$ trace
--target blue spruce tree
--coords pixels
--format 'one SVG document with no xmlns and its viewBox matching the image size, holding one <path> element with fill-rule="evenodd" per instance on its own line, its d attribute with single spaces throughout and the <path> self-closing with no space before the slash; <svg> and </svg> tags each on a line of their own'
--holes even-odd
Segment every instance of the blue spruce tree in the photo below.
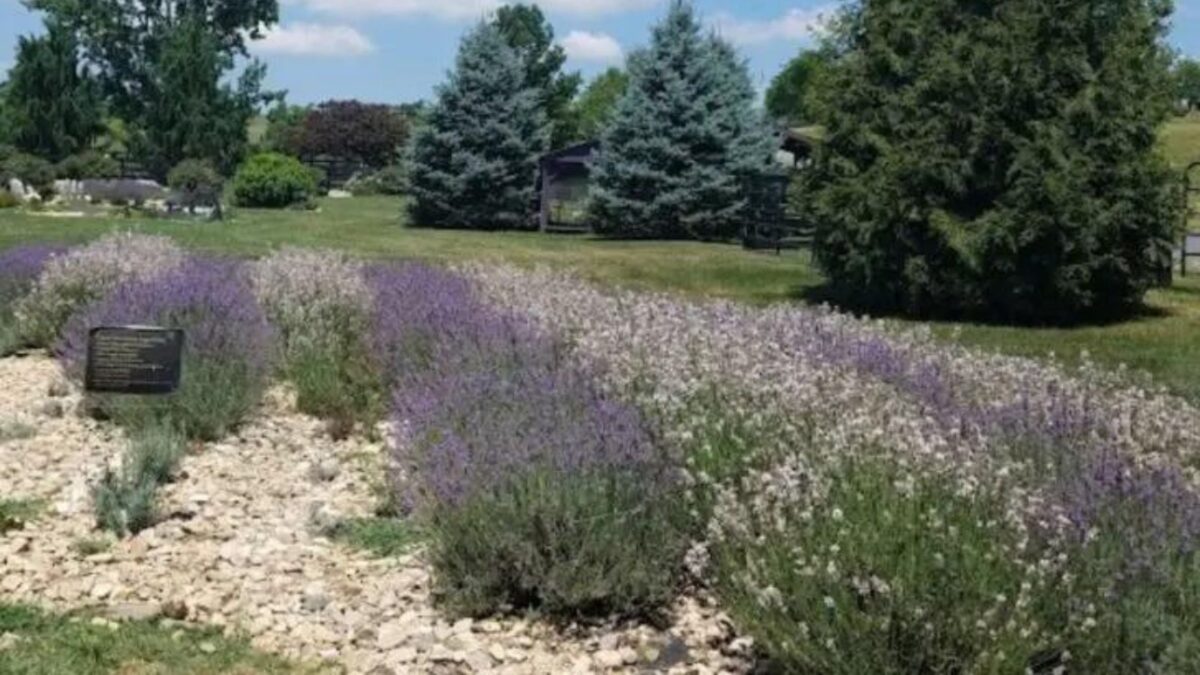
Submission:
<svg viewBox="0 0 1200 675">
<path fill-rule="evenodd" d="M 414 138 L 411 161 L 411 218 L 419 226 L 478 229 L 529 228 L 539 157 L 549 149 L 549 129 L 536 89 L 526 86 L 523 62 L 495 27 L 482 22 L 463 39 L 452 74 L 438 92 L 438 101 L 430 115 L 429 122 Z"/>
<path fill-rule="evenodd" d="M 667 18 L 654 28 L 651 46 L 629 57 L 630 84 L 602 138 L 602 151 L 593 172 L 591 210 L 597 232 L 615 237 L 646 238 L 726 239 L 736 235 L 744 224 L 748 208 L 744 188 L 747 181 L 769 171 L 774 141 L 762 114 L 755 107 L 755 93 L 745 65 L 733 48 L 719 38 L 705 36 L 689 2 L 673 0 Z"/>
</svg>

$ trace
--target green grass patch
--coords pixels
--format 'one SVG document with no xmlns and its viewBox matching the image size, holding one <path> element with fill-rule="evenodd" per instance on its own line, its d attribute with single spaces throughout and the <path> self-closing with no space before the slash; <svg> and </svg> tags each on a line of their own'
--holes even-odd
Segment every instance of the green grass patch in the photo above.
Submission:
<svg viewBox="0 0 1200 675">
<path fill-rule="evenodd" d="M 245 640 L 224 638 L 218 630 L 167 628 L 152 623 L 136 622 L 122 624 L 115 630 L 105 625 L 93 625 L 87 616 L 57 616 L 22 605 L 0 604 L 0 635 L 11 633 L 18 639 L 10 648 L 0 651 L 0 673 L 18 675 L 166 675 L 208 675 L 229 674 L 244 675 L 322 672 L 312 667 L 304 667 L 253 650 Z"/>
<path fill-rule="evenodd" d="M 0 535 L 12 530 L 22 529 L 28 523 L 37 518 L 44 506 L 40 501 L 3 499 L 0 503 Z"/>
<path fill-rule="evenodd" d="M 24 422 L 5 420 L 0 420 L 0 444 L 12 441 L 29 439 L 37 435 L 37 428 Z"/>
<path fill-rule="evenodd" d="M 343 543 L 351 547 L 366 551 L 378 557 L 395 557 L 408 553 L 412 547 L 422 540 L 421 534 L 412 524 L 397 518 L 377 517 L 348 519 L 337 524 L 326 533 L 330 538 Z"/>
</svg>

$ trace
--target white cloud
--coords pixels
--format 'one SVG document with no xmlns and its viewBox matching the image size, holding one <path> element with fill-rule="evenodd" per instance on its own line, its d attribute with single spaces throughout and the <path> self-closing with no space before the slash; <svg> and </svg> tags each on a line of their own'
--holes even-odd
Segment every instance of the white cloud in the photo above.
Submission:
<svg viewBox="0 0 1200 675">
<path fill-rule="evenodd" d="M 619 43 L 611 36 L 606 34 L 575 30 L 565 36 L 560 42 L 570 59 L 578 61 L 602 63 L 610 64 L 620 62 L 623 58 L 623 51 Z"/>
<path fill-rule="evenodd" d="M 375 47 L 369 38 L 351 26 L 343 25 L 330 25 L 311 23 L 294 23 L 275 26 L 266 31 L 263 39 L 251 44 L 257 52 L 313 56 L 356 56 L 374 51 Z"/>
<path fill-rule="evenodd" d="M 725 12 L 719 13 L 714 17 L 713 23 L 718 33 L 736 44 L 743 45 L 755 45 L 779 41 L 798 42 L 805 41 L 821 33 L 836 10 L 832 5 L 813 9 L 791 9 L 778 18 L 767 20 L 750 20 L 740 19 Z"/>
<path fill-rule="evenodd" d="M 509 0 L 286 0 L 287 4 L 302 5 L 312 10 L 334 15 L 347 16 L 387 15 L 394 16 L 431 16 L 446 19 L 477 19 L 505 4 L 509 4 Z M 539 4 L 543 9 L 575 15 L 595 16 L 645 8 L 655 5 L 660 0 L 540 0 Z"/>
</svg>

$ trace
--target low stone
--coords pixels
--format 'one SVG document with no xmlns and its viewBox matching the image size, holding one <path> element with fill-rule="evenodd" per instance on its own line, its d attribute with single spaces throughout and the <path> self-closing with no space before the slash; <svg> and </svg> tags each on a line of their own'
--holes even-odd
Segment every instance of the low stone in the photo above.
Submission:
<svg viewBox="0 0 1200 675">
<path fill-rule="evenodd" d="M 13 648 L 19 644 L 22 640 L 20 636 L 10 632 L 6 632 L 0 635 L 0 652 Z"/>
<path fill-rule="evenodd" d="M 63 405 L 60 401 L 54 400 L 50 400 L 43 404 L 40 410 L 41 414 L 47 417 L 55 419 L 62 418 L 65 414 L 65 410 Z"/>
<path fill-rule="evenodd" d="M 62 380 L 56 380 L 50 384 L 47 391 L 47 395 L 52 398 L 62 398 L 68 396 L 70 392 L 69 384 Z"/>
<path fill-rule="evenodd" d="M 156 603 L 118 603 L 105 608 L 102 613 L 106 617 L 118 621 L 150 621 L 162 617 L 162 606 Z"/>
<path fill-rule="evenodd" d="M 216 645 L 211 642 L 201 642 L 198 646 L 200 651 L 206 654 L 211 654 L 216 653 L 217 649 Z"/>
<path fill-rule="evenodd" d="M 340 466 L 336 460 L 328 459 L 314 463 L 311 467 L 309 475 L 312 481 L 317 483 L 330 482 L 336 479 L 340 473 Z"/>
<path fill-rule="evenodd" d="M 597 652 L 593 657 L 596 664 L 600 667 L 606 669 L 610 669 L 617 668 L 625 664 L 624 656 L 620 651 L 607 649 Z"/>
<path fill-rule="evenodd" d="M 403 644 L 407 637 L 404 625 L 399 622 L 394 622 L 386 623 L 379 627 L 376 645 L 380 651 L 389 651 Z"/>
<path fill-rule="evenodd" d="M 312 613 L 319 612 L 325 609 L 330 603 L 330 597 L 321 586 L 311 586 L 305 589 L 301 602 L 301 606 L 304 611 Z"/>
</svg>

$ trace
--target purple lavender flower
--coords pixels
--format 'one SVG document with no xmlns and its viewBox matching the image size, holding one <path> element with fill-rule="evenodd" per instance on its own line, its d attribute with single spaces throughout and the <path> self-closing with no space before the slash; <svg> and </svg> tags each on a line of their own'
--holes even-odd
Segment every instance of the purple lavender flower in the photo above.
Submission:
<svg viewBox="0 0 1200 675">
<path fill-rule="evenodd" d="M 217 260 L 193 260 L 150 281 L 132 281 L 118 287 L 106 297 L 73 316 L 55 350 L 68 373 L 80 378 L 85 364 L 89 329 L 106 325 L 151 325 L 185 330 L 183 386 L 178 394 L 156 404 L 188 434 L 206 439 L 217 438 L 239 422 L 253 408 L 269 374 L 275 350 L 273 332 L 255 297 L 248 277 L 241 263 Z"/>
<path fill-rule="evenodd" d="M 29 292 L 48 260 L 65 252 L 65 247 L 45 245 L 34 245 L 11 248 L 0 252 L 0 312 L 7 312 L 12 303 Z"/>
<path fill-rule="evenodd" d="M 370 273 L 377 300 L 374 352 L 395 388 L 395 416 L 400 435 L 395 445 L 396 485 L 401 504 L 411 509 L 423 506 L 455 506 L 480 493 L 497 490 L 535 471 L 549 471 L 553 475 L 578 475 L 595 470 L 628 473 L 631 481 L 645 481 L 649 495 L 657 494 L 670 478 L 666 465 L 658 456 L 644 420 L 635 408 L 611 398 L 595 386 L 593 375 L 565 361 L 563 348 L 527 321 L 480 303 L 468 282 L 452 273 L 420 265 L 379 268 Z"/>
</svg>

